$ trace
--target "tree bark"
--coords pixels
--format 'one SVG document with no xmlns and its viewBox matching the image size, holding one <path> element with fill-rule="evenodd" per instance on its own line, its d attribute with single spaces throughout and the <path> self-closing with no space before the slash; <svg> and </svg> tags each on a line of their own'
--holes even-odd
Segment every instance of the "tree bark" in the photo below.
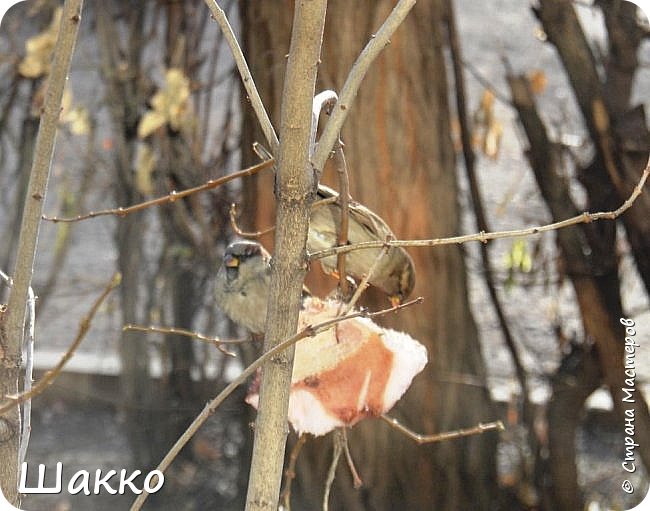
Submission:
<svg viewBox="0 0 650 511">
<path fill-rule="evenodd" d="M 366 76 L 342 133 L 349 170 L 352 196 L 382 216 L 400 238 L 423 238 L 452 235 L 459 232 L 459 212 L 456 200 L 455 160 L 450 138 L 446 75 L 442 51 L 442 5 L 437 2 L 418 3 Z M 469 309 L 464 263 L 459 247 L 411 250 L 417 270 L 417 284 L 414 294 L 425 297 L 425 304 L 382 322 L 407 332 L 427 345 L 431 362 L 392 413 L 417 432 L 429 433 L 464 427 L 494 418 L 476 331 Z M 495 499 L 496 486 L 495 465 L 496 438 L 493 434 L 430 446 L 418 446 L 378 421 L 364 421 L 350 432 L 351 451 L 365 483 L 363 490 L 353 490 L 347 470 L 341 468 L 331 494 L 331 509 L 487 509 Z M 277 119 L 282 65 L 288 46 L 289 2 L 284 10 L 275 3 L 255 2 L 242 4 L 243 30 L 249 64 L 272 119 Z M 339 90 L 359 52 L 393 7 L 390 1 L 350 3 L 339 0 L 329 2 L 319 87 Z M 327 438 L 308 442 L 298 460 L 298 475 L 293 487 L 294 504 L 299 510 L 320 508 L 332 442 Z M 253 217 L 258 228 L 269 226 L 268 183 L 259 178 L 246 187 L 244 222 Z M 247 141 L 263 140 L 253 129 L 254 121 L 245 121 Z M 386 306 L 386 299 L 368 292 L 367 306 Z M 323 278 L 313 278 L 308 285 L 317 295 L 324 292 Z M 337 175 L 326 168 L 323 179 L 337 188 Z M 315 264 L 312 273 L 320 272 Z"/>
<path fill-rule="evenodd" d="M 283 340 L 296 333 L 302 297 L 302 290 L 306 269 L 306 245 L 310 211 L 317 185 L 314 173 L 309 163 L 312 100 L 314 96 L 317 72 L 319 66 L 327 0 L 298 0 L 294 14 L 290 47 L 282 96 L 280 126 L 280 144 L 274 190 L 277 202 L 275 245 L 271 267 L 271 277 L 264 345 L 265 352 Z M 287 416 L 294 352 L 293 346 L 262 366 L 259 403 L 246 507 L 247 511 L 277 509 L 287 433 Z"/>
</svg>

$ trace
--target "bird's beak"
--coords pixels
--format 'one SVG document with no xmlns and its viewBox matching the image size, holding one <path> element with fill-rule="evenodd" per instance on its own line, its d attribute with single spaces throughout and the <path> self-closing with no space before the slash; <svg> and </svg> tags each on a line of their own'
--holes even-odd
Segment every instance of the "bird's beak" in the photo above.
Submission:
<svg viewBox="0 0 650 511">
<path fill-rule="evenodd" d="M 389 298 L 391 304 L 393 308 L 398 307 L 400 304 L 401 306 L 402 301 L 399 295 L 394 295 Z"/>
<path fill-rule="evenodd" d="M 240 262 L 239 258 L 236 257 L 231 254 L 226 254 L 224 257 L 224 265 L 229 268 L 236 268 L 238 267 Z"/>
</svg>

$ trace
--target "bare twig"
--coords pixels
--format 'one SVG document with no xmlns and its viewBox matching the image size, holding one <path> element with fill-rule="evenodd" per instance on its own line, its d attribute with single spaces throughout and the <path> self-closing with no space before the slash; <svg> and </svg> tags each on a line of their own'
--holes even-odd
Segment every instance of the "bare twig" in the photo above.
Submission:
<svg viewBox="0 0 650 511">
<path fill-rule="evenodd" d="M 333 439 L 333 455 L 325 483 L 322 505 L 323 511 L 328 511 L 329 507 L 329 497 L 332 485 L 334 481 L 336 470 L 343 448 L 343 439 L 341 429 L 334 430 Z"/>
<path fill-rule="evenodd" d="M 266 362 L 302 339 L 312 337 L 330 329 L 342 321 L 359 317 L 373 318 L 403 309 L 422 302 L 422 298 L 417 298 L 394 307 L 374 312 L 360 311 L 337 317 L 315 325 L 308 325 L 297 333 L 277 344 L 258 358 L 251 364 L 235 379 L 229 384 L 212 400 L 206 406 L 179 438 L 155 469 L 164 472 L 205 421 L 213 414 L 220 405 L 233 391 Z M 144 489 L 131 506 L 130 511 L 139 511 L 147 498 L 149 493 Z"/>
<path fill-rule="evenodd" d="M 0 414 L 4 413 L 13 407 L 30 399 L 43 392 L 56 378 L 61 372 L 66 363 L 70 360 L 87 333 L 91 325 L 93 318 L 101 305 L 110 292 L 120 284 L 121 278 L 120 274 L 116 273 L 102 293 L 93 304 L 86 316 L 84 316 L 80 322 L 77 334 L 73 342 L 63 355 L 55 367 L 47 372 L 29 391 L 11 396 L 4 396 L 9 400 L 0 407 Z"/>
<path fill-rule="evenodd" d="M 25 372 L 23 386 L 23 392 L 30 393 L 32 389 L 33 385 L 34 346 L 35 342 L 36 298 L 31 285 L 28 289 L 28 295 L 27 334 L 24 341 L 25 363 Z M 31 433 L 31 399 L 26 399 L 23 404 L 19 460 L 21 464 L 25 461 Z"/>
<path fill-rule="evenodd" d="M 232 202 L 229 212 L 231 227 L 236 234 L 242 237 L 247 238 L 258 238 L 275 230 L 275 226 L 271 226 L 263 230 L 259 231 L 252 232 L 248 232 L 241 230 L 237 223 L 237 205 Z"/>
<path fill-rule="evenodd" d="M 278 137 L 274 129 L 258 92 L 245 58 L 225 13 L 215 0 L 206 0 L 206 4 L 212 13 L 212 16 L 220 26 L 227 42 L 230 47 L 232 54 L 242 79 L 242 81 L 267 142 L 271 147 L 272 153 L 277 156 L 279 145 Z"/>
<path fill-rule="evenodd" d="M 349 442 L 346 428 L 342 428 L 343 438 L 344 440 L 343 447 L 349 469 L 353 478 L 353 486 L 356 490 L 363 486 L 363 482 L 359 475 L 354 463 L 349 447 Z"/>
<path fill-rule="evenodd" d="M 339 191 L 341 215 L 337 244 L 340 246 L 347 245 L 348 241 L 349 219 L 349 177 L 347 165 L 343 149 L 343 144 L 340 138 L 337 141 L 334 158 L 336 168 L 339 178 Z M 339 281 L 339 291 L 341 296 L 346 299 L 349 293 L 349 289 L 346 273 L 346 266 L 345 253 L 340 253 L 337 257 L 337 270 Z"/>
<path fill-rule="evenodd" d="M 396 240 L 363 242 L 344 246 L 333 247 L 309 254 L 310 261 L 338 254 L 342 252 L 350 252 L 356 250 L 379 248 L 384 246 L 407 247 L 428 247 L 441 245 L 460 244 L 475 241 L 486 243 L 491 240 L 518 237 L 538 234 L 571 226 L 605 219 L 612 220 L 617 218 L 630 208 L 641 192 L 650 172 L 650 166 L 647 166 L 629 198 L 616 210 L 592 213 L 586 212 L 564 220 L 544 225 L 508 231 L 484 232 L 445 238 L 424 239 L 416 240 Z"/>
<path fill-rule="evenodd" d="M 498 421 L 487 423 L 480 423 L 475 427 L 446 432 L 430 435 L 424 435 L 416 433 L 400 423 L 395 419 L 384 414 L 380 418 L 392 427 L 421 445 L 422 444 L 432 443 L 481 434 L 490 431 L 505 431 L 502 421 Z"/>
<path fill-rule="evenodd" d="M 92 212 L 74 217 L 66 218 L 51 217 L 43 215 L 42 219 L 54 222 L 74 222 L 102 216 L 106 216 L 110 215 L 122 217 L 135 212 L 141 211 L 149 207 L 171 203 L 184 198 L 193 194 L 216 188 L 228 182 L 241 177 L 250 176 L 270 167 L 274 164 L 274 160 L 268 160 L 258 164 L 228 175 L 207 182 L 201 185 L 184 190 L 179 192 L 173 191 L 168 195 L 147 201 L 128 207 L 121 207 L 94 212 Z"/>
<path fill-rule="evenodd" d="M 172 327 L 144 326 L 128 324 L 122 327 L 124 331 L 135 331 L 147 333 L 160 333 L 168 335 L 176 335 L 195 338 L 212 344 L 223 353 L 229 356 L 235 357 L 236 355 L 223 347 L 224 344 L 240 344 L 250 342 L 249 340 L 222 340 L 218 338 L 206 336 L 200 333 L 180 328 Z"/>
<path fill-rule="evenodd" d="M 231 228 L 238 235 L 245 238 L 258 238 L 267 234 L 275 230 L 275 225 L 271 226 L 259 231 L 250 232 L 244 231 L 240 228 L 237 222 L 237 205 L 232 202 L 229 212 Z M 338 196 L 330 197 L 316 201 L 312 204 L 312 208 L 314 208 L 328 204 L 330 204 L 338 201 Z"/>
<path fill-rule="evenodd" d="M 317 173 L 321 172 L 338 137 L 352 102 L 356 96 L 362 81 L 371 64 L 382 50 L 390 43 L 390 38 L 399 26 L 415 4 L 415 0 L 400 0 L 377 32 L 367 44 L 355 62 L 340 92 L 339 98 L 331 116 L 323 131 L 312 159 L 312 165 Z"/>
<path fill-rule="evenodd" d="M 23 389 L 24 392 L 29 392 L 32 388 L 34 353 L 35 323 L 36 318 L 35 309 L 35 303 L 36 299 L 31 285 L 28 289 L 27 316 L 27 335 L 24 341 L 25 361 L 25 371 Z M 19 446 L 19 464 L 22 464 L 25 459 L 31 431 L 31 400 L 27 399 L 24 404 L 21 419 L 21 436 Z M 11 287 L 12 279 L 0 269 L 0 276 L 5 282 L 7 286 Z"/>
<path fill-rule="evenodd" d="M 28 187 L 26 193 L 13 274 L 13 282 L 8 301 L 3 354 L 0 361 L 3 365 L 3 370 L 0 374 L 0 392 L 4 394 L 17 391 L 28 294 L 32 278 L 40 225 L 40 218 L 43 210 L 56 138 L 56 130 L 60 114 L 61 101 L 77 37 L 83 0 L 65 0 L 56 42 L 53 52 L 53 59 L 41 115 Z M 0 459 L 4 460 L 0 467 L 0 482 L 5 496 L 10 503 L 17 504 L 18 496 L 17 489 L 18 473 L 19 437 L 0 443 Z M 20 418 L 17 410 L 13 410 L 2 419 L 17 432 L 20 428 Z"/>
<path fill-rule="evenodd" d="M 281 496 L 281 500 L 286 511 L 291 511 L 291 491 L 292 483 L 296 476 L 295 467 L 300 452 L 307 440 L 307 435 L 302 433 L 298 438 L 290 453 L 288 466 L 285 472 L 285 487 Z"/>
<path fill-rule="evenodd" d="M 342 314 L 346 314 L 350 312 L 356 304 L 367 287 L 369 282 L 377 268 L 380 262 L 387 253 L 389 249 L 387 245 L 381 250 L 377 255 L 371 266 L 359 284 L 353 296 L 342 311 Z"/>
</svg>

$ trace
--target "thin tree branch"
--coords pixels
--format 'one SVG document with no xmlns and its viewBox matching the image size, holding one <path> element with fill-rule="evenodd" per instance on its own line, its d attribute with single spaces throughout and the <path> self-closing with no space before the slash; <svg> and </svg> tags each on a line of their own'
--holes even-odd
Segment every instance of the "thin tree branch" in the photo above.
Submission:
<svg viewBox="0 0 650 511">
<path fill-rule="evenodd" d="M 490 232 L 481 232 L 473 234 L 444 238 L 412 240 L 401 240 L 371 241 L 326 249 L 309 254 L 309 259 L 314 260 L 338 254 L 342 252 L 348 252 L 356 250 L 380 248 L 384 246 L 395 247 L 429 247 L 441 245 L 460 244 L 475 241 L 486 243 L 491 240 L 518 237 L 538 234 L 576 225 L 605 219 L 612 220 L 617 218 L 630 208 L 641 192 L 650 173 L 650 166 L 647 166 L 629 198 L 616 210 L 594 213 L 586 212 L 564 220 L 544 225 L 514 230 Z"/>
<path fill-rule="evenodd" d="M 350 450 L 349 446 L 349 442 L 346 428 L 342 428 L 343 438 L 344 439 L 343 448 L 347 463 L 350 471 L 353 478 L 353 486 L 356 490 L 363 486 L 363 482 L 359 475 L 354 463 Z"/>
<path fill-rule="evenodd" d="M 334 432 L 333 439 L 333 455 L 332 459 L 325 482 L 322 506 L 323 511 L 329 511 L 329 497 L 331 488 L 335 478 L 336 470 L 343 448 L 342 432 L 338 429 Z"/>
<path fill-rule="evenodd" d="M 245 369 L 212 400 L 208 403 L 192 423 L 178 439 L 156 468 L 160 472 L 164 472 L 184 447 L 203 424 L 216 410 L 226 398 L 260 368 L 264 363 L 299 341 L 309 337 L 313 337 L 334 327 L 340 322 L 359 317 L 373 318 L 397 311 L 413 305 L 422 303 L 422 298 L 417 298 L 393 307 L 374 312 L 360 311 L 331 319 L 315 325 L 308 325 L 297 333 L 277 344 L 258 358 Z M 130 511 L 139 511 L 149 495 L 145 488 L 131 506 Z"/>
<path fill-rule="evenodd" d="M 432 443 L 454 439 L 481 434 L 490 431 L 504 431 L 505 427 L 502 421 L 498 421 L 487 423 L 480 423 L 476 426 L 472 428 L 462 429 L 430 435 L 424 435 L 416 433 L 400 423 L 395 419 L 384 414 L 380 418 L 392 427 L 421 445 L 422 444 Z"/>
<path fill-rule="evenodd" d="M 298 438 L 290 453 L 288 466 L 285 472 L 285 487 L 282 493 L 281 498 L 285 511 L 291 511 L 291 493 L 292 483 L 296 476 L 295 466 L 300 452 L 307 440 L 307 435 L 302 433 Z"/>
<path fill-rule="evenodd" d="M 242 237 L 249 238 L 258 238 L 275 230 L 275 226 L 271 226 L 263 230 L 259 231 L 251 232 L 247 232 L 242 230 L 237 223 L 237 205 L 234 203 L 232 203 L 229 211 L 230 221 L 231 227 L 236 234 Z"/>
<path fill-rule="evenodd" d="M 343 124 L 347 117 L 351 104 L 356 96 L 362 81 L 371 64 L 379 54 L 390 42 L 390 38 L 405 18 L 415 4 L 415 0 L 400 0 L 377 32 L 367 44 L 355 62 L 340 93 L 339 97 L 332 114 L 324 129 L 312 159 L 312 166 L 317 174 L 321 173 L 341 130 Z"/>
<path fill-rule="evenodd" d="M 389 248 L 385 245 L 382 250 L 377 255 L 371 266 L 362 279 L 350 300 L 342 311 L 342 314 L 346 314 L 350 312 L 356 304 L 365 290 L 368 286 L 369 281 L 376 270 L 381 260 L 385 257 L 388 252 Z"/>
<path fill-rule="evenodd" d="M 25 200 L 13 275 L 13 285 L 10 291 L 6 318 L 2 375 L 0 379 L 0 393 L 16 392 L 21 359 L 28 292 L 32 278 L 41 217 L 46 194 L 56 137 L 56 130 L 59 118 L 62 97 L 76 41 L 81 17 L 82 0 L 66 0 L 64 4 L 56 43 L 53 52 L 53 59 L 40 120 L 29 183 Z M 0 471 L 0 482 L 5 496 L 10 503 L 17 503 L 18 457 L 19 453 L 18 438 L 13 438 L 8 441 L 0 443 L 0 457 L 3 461 Z M 20 418 L 16 410 L 4 418 L 17 432 L 20 428 Z"/>
<path fill-rule="evenodd" d="M 302 287 L 307 270 L 306 259 L 306 246 L 310 214 L 318 182 L 310 166 L 311 115 L 324 29 L 327 0 L 303 0 L 295 3 L 290 45 L 283 90 L 280 120 L 280 136 L 282 143 L 278 152 L 278 164 L 275 179 L 276 213 L 273 263 L 271 268 L 264 347 L 265 351 L 297 330 L 299 313 L 302 301 Z M 286 427 L 293 363 L 294 349 L 290 348 L 264 366 L 261 374 L 259 400 L 246 504 L 246 511 L 272 511 L 277 509 L 279 498 L 286 442 Z"/>
<path fill-rule="evenodd" d="M 33 384 L 34 348 L 35 340 L 36 298 L 31 285 L 28 289 L 28 296 L 27 333 L 24 344 L 25 360 L 25 372 L 23 386 L 23 392 L 28 393 L 32 392 Z M 19 455 L 19 464 L 25 461 L 31 433 L 31 412 L 32 404 L 31 399 L 26 399 L 23 405 L 22 416 L 22 424 Z"/>
<path fill-rule="evenodd" d="M 115 216 L 122 217 L 135 212 L 141 211 L 149 207 L 171 203 L 184 198 L 193 194 L 216 188 L 237 178 L 253 175 L 263 170 L 273 166 L 275 160 L 267 160 L 261 163 L 233 173 L 207 182 L 201 185 L 178 192 L 174 191 L 165 196 L 153 199 L 127 207 L 121 207 L 94 212 L 89 213 L 68 218 L 51 217 L 43 215 L 44 220 L 55 222 L 74 222 L 98 217 L 111 215 Z"/>
<path fill-rule="evenodd" d="M 101 305 L 110 292 L 120 284 L 121 278 L 120 274 L 116 273 L 102 293 L 93 304 L 86 316 L 84 316 L 80 322 L 77 334 L 73 342 L 63 355 L 55 367 L 47 372 L 30 390 L 13 396 L 4 396 L 9 401 L 0 406 L 0 414 L 4 413 L 13 407 L 35 397 L 44 391 L 58 377 L 66 363 L 70 360 L 81 343 L 90 328 L 93 318 Z"/>
<path fill-rule="evenodd" d="M 229 356 L 235 357 L 236 355 L 223 347 L 224 344 L 241 344 L 251 342 L 248 340 L 224 340 L 214 337 L 209 337 L 197 332 L 192 331 L 181 328 L 171 327 L 145 326 L 128 324 L 123 327 L 123 331 L 134 331 L 148 333 L 161 333 L 167 335 L 176 335 L 195 338 L 212 344 L 223 353 Z"/>
<path fill-rule="evenodd" d="M 32 388 L 34 353 L 35 323 L 36 318 L 35 309 L 35 303 L 36 299 L 31 285 L 28 289 L 27 318 L 28 328 L 24 344 L 25 358 L 24 392 L 29 392 Z M 19 464 L 22 464 L 25 459 L 31 431 L 31 400 L 27 399 L 24 404 L 21 418 L 22 422 L 21 435 L 19 446 Z M 8 287 L 12 286 L 12 279 L 0 269 L 0 276 L 5 282 Z"/>
<path fill-rule="evenodd" d="M 348 241 L 349 219 L 349 203 L 350 199 L 349 192 L 349 177 L 347 165 L 343 149 L 343 144 L 340 138 L 338 138 L 334 155 L 334 160 L 336 169 L 339 179 L 339 191 L 341 214 L 337 244 L 340 246 L 347 245 Z M 345 253 L 340 253 L 337 257 L 337 270 L 339 281 L 339 291 L 341 296 L 346 299 L 349 293 L 349 287 L 346 274 L 346 266 Z"/>
<path fill-rule="evenodd" d="M 212 16 L 221 28 L 232 53 L 244 86 L 268 144 L 270 145 L 272 153 L 277 157 L 279 146 L 279 140 L 258 92 L 245 58 L 225 13 L 215 0 L 205 0 L 207 5 L 211 12 Z"/>
</svg>

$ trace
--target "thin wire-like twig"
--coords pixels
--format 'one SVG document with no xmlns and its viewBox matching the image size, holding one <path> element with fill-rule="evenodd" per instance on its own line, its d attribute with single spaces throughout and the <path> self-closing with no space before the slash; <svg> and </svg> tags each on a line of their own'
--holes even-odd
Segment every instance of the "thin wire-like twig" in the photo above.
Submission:
<svg viewBox="0 0 650 511">
<path fill-rule="evenodd" d="M 387 253 L 389 249 L 387 245 L 381 250 L 377 255 L 371 266 L 362 279 L 350 300 L 342 310 L 341 314 L 346 314 L 350 312 L 356 304 L 367 287 L 369 282 L 377 268 L 381 260 Z"/>
<path fill-rule="evenodd" d="M 334 157 L 335 164 L 339 179 L 340 215 L 340 223 L 337 244 L 341 246 L 347 245 L 348 241 L 349 219 L 349 177 L 347 165 L 343 148 L 343 143 L 339 137 L 337 142 Z M 337 270 L 339 281 L 339 288 L 340 294 L 345 300 L 349 293 L 349 288 L 346 273 L 346 253 L 340 253 L 337 257 Z"/>
<path fill-rule="evenodd" d="M 314 260 L 338 254 L 342 252 L 350 252 L 356 250 L 379 248 L 384 246 L 395 247 L 429 247 L 441 245 L 460 244 L 475 241 L 486 243 L 491 240 L 517 237 L 538 234 L 571 226 L 605 219 L 614 220 L 630 208 L 641 192 L 650 172 L 650 166 L 647 166 L 629 198 L 616 210 L 603 212 L 592 213 L 586 212 L 564 220 L 544 225 L 514 230 L 490 232 L 484 232 L 445 238 L 410 240 L 369 241 L 343 246 L 332 247 L 309 254 L 309 259 Z"/>
<path fill-rule="evenodd" d="M 206 336 L 200 333 L 180 328 L 174 327 L 144 326 L 128 324 L 122 327 L 124 331 L 135 331 L 147 333 L 160 333 L 168 335 L 177 335 L 194 338 L 213 344 L 218 349 L 223 353 L 229 356 L 235 357 L 236 355 L 223 347 L 224 344 L 241 344 L 251 342 L 248 340 L 222 340 L 218 338 Z"/>
<path fill-rule="evenodd" d="M 173 191 L 169 194 L 165 196 L 153 199 L 127 207 L 121 207 L 94 212 L 67 218 L 51 217 L 43 214 L 43 219 L 54 222 L 74 222 L 102 216 L 115 216 L 122 217 L 132 213 L 140 211 L 153 206 L 171 203 L 188 196 L 197 193 L 216 188 L 228 182 L 241 177 L 250 176 L 270 167 L 274 164 L 274 160 L 268 160 L 258 164 L 236 172 L 207 182 L 201 185 L 177 192 Z"/>
<path fill-rule="evenodd" d="M 279 343 L 262 355 L 252 363 L 235 379 L 222 390 L 214 399 L 209 402 L 179 438 L 156 468 L 159 472 L 164 472 L 205 421 L 211 416 L 225 399 L 240 385 L 260 367 L 267 361 L 304 338 L 312 337 L 333 327 L 343 321 L 359 317 L 372 318 L 393 312 L 423 302 L 422 298 L 420 297 L 393 307 L 374 312 L 360 311 L 331 319 L 315 325 L 308 325 L 292 336 Z M 149 495 L 144 488 L 142 493 L 138 496 L 129 511 L 139 511 Z"/>
<path fill-rule="evenodd" d="M 27 315 L 27 334 L 24 341 L 25 361 L 25 373 L 23 385 L 23 392 L 28 394 L 32 391 L 33 383 L 34 349 L 35 339 L 36 303 L 36 297 L 31 286 L 28 288 Z M 19 448 L 19 463 L 22 464 L 25 460 L 31 432 L 31 399 L 26 399 L 23 404 L 20 447 Z"/>
<path fill-rule="evenodd" d="M 273 154 L 277 156 L 279 145 L 279 140 L 258 92 L 245 58 L 230 24 L 225 13 L 215 0 L 205 0 L 207 5 L 211 12 L 213 17 L 217 22 L 221 28 L 232 53 L 244 86 L 267 142 L 270 146 Z"/>
<path fill-rule="evenodd" d="M 392 427 L 421 445 L 422 444 L 432 443 L 460 438 L 484 433 L 490 431 L 504 431 L 505 427 L 501 420 L 488 423 L 480 423 L 475 427 L 446 432 L 430 435 L 424 435 L 416 433 L 400 423 L 395 419 L 384 414 L 380 418 Z"/>
<path fill-rule="evenodd" d="M 308 438 L 306 434 L 302 434 L 298 438 L 290 453 L 288 466 L 285 472 L 285 486 L 280 499 L 283 503 L 284 509 L 287 511 L 291 511 L 291 493 L 292 483 L 296 476 L 295 468 L 300 451 L 306 442 Z"/>
<path fill-rule="evenodd" d="M 343 439 L 341 429 L 336 429 L 333 435 L 333 454 L 332 459 L 325 482 L 322 506 L 322 511 L 328 511 L 329 507 L 329 497 L 332 485 L 334 481 L 337 467 L 343 448 Z"/>
<path fill-rule="evenodd" d="M 312 159 L 312 165 L 317 173 L 321 172 L 339 135 L 350 108 L 351 104 L 356 96 L 362 81 L 371 64 L 379 54 L 390 42 L 390 38 L 405 18 L 415 4 L 415 0 L 400 0 L 377 32 L 367 44 L 353 65 L 340 93 L 339 97 L 332 114 L 324 129 Z"/>
<path fill-rule="evenodd" d="M 27 334 L 24 340 L 25 364 L 25 373 L 23 385 L 23 392 L 27 392 L 31 391 L 33 380 L 34 347 L 36 314 L 35 309 L 36 298 L 31 286 L 28 289 L 27 314 Z M 18 460 L 19 466 L 26 458 L 26 453 L 31 433 L 31 399 L 27 399 L 24 403 L 21 418 L 21 437 L 19 445 L 19 456 Z M 11 287 L 12 279 L 0 269 L 0 276 L 5 282 L 7 286 Z"/>
<path fill-rule="evenodd" d="M 253 232 L 247 232 L 242 230 L 237 223 L 237 205 L 232 202 L 229 212 L 231 227 L 236 234 L 242 237 L 247 238 L 259 238 L 264 235 L 274 231 L 275 227 L 274 225 L 262 230 Z"/>
<path fill-rule="evenodd" d="M 0 407 L 0 414 L 4 413 L 13 407 L 31 399 L 45 390 L 56 378 L 61 372 L 66 363 L 70 360 L 81 343 L 90 328 L 93 319 L 100 306 L 113 289 L 119 285 L 121 280 L 121 274 L 116 273 L 111 280 L 102 293 L 93 304 L 86 316 L 81 319 L 76 337 L 54 368 L 50 370 L 27 392 L 21 392 L 20 394 L 11 396 L 4 396 L 8 401 Z"/>
<path fill-rule="evenodd" d="M 342 428 L 343 440 L 344 438 L 343 448 L 347 463 L 350 471 L 353 478 L 353 488 L 358 489 L 364 484 L 357 470 L 352 457 L 349 446 L 349 442 L 346 428 Z"/>
</svg>

